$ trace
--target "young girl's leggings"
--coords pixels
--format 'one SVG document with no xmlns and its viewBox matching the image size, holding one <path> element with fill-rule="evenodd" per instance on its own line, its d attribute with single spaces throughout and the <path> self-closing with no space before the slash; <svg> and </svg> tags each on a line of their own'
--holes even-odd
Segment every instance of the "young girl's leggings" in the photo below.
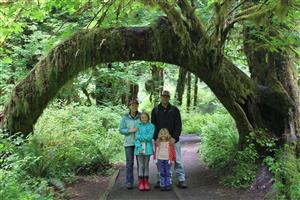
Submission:
<svg viewBox="0 0 300 200">
<path fill-rule="evenodd" d="M 171 172 L 170 167 L 169 160 L 158 160 L 158 163 L 160 175 L 160 185 L 163 187 L 170 186 L 171 184 Z"/>
<path fill-rule="evenodd" d="M 148 155 L 137 155 L 137 160 L 138 172 L 138 176 L 141 177 L 149 176 L 149 164 L 150 156 Z"/>
</svg>

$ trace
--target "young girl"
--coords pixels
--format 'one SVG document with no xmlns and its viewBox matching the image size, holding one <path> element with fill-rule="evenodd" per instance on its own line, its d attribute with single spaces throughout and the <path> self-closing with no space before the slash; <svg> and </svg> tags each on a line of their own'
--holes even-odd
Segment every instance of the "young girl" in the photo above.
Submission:
<svg viewBox="0 0 300 200">
<path fill-rule="evenodd" d="M 158 163 L 157 163 L 159 170 L 161 191 L 167 191 L 171 190 L 171 166 L 174 165 L 174 161 L 176 160 L 176 153 L 175 148 L 171 141 L 171 136 L 167 128 L 163 128 L 158 132 L 158 137 L 156 141 L 154 159 L 157 159 Z"/>
<path fill-rule="evenodd" d="M 137 128 L 138 130 L 135 135 L 135 155 L 137 156 L 138 170 L 139 181 L 138 185 L 138 189 L 142 191 L 146 190 L 147 192 L 150 188 L 149 183 L 148 178 L 149 180 L 149 164 L 150 156 L 153 155 L 153 151 L 152 140 L 154 133 L 155 128 L 153 124 L 149 122 L 149 117 L 148 113 L 144 112 L 142 112 L 140 118 L 141 123 L 138 124 Z"/>
</svg>

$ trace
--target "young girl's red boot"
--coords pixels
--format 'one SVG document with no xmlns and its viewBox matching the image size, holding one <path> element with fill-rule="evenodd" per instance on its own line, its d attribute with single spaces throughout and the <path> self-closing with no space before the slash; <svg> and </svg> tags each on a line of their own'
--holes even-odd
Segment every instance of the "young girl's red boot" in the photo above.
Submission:
<svg viewBox="0 0 300 200">
<path fill-rule="evenodd" d="M 151 190 L 150 189 L 149 180 L 148 182 L 149 177 L 147 176 L 145 176 L 144 179 L 144 189 L 147 191 Z"/>
<path fill-rule="evenodd" d="M 145 190 L 144 181 L 143 177 L 139 177 L 138 189 L 141 191 L 144 191 Z"/>
</svg>

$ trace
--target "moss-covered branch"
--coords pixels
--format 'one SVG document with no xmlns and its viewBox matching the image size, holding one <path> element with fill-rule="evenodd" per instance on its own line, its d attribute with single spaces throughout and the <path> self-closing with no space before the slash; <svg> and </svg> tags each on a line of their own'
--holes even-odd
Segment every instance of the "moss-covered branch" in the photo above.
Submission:
<svg viewBox="0 0 300 200">
<path fill-rule="evenodd" d="M 11 98 L 5 108 L 4 112 L 4 116 L 0 123 L 2 127 L 6 128 L 13 133 L 19 131 L 27 134 L 31 132 L 33 125 L 41 114 L 48 103 L 56 94 L 61 87 L 69 80 L 76 76 L 79 72 L 96 65 L 100 63 L 136 60 L 155 61 L 159 61 L 167 63 L 178 64 L 179 54 L 180 49 L 178 39 L 174 33 L 172 27 L 164 17 L 155 22 L 152 26 L 146 27 L 122 28 L 101 29 L 83 30 L 76 33 L 68 39 L 55 47 L 44 58 L 40 60 L 26 78 L 16 85 L 12 92 Z"/>
<path fill-rule="evenodd" d="M 199 42 L 200 39 L 203 39 L 203 37 L 207 38 L 206 33 L 204 26 L 200 20 L 195 14 L 195 10 L 190 4 L 187 0 L 179 0 L 178 2 L 178 6 L 179 6 L 181 10 L 183 15 L 186 18 L 190 28 L 191 36 L 193 42 L 195 43 Z"/>
</svg>

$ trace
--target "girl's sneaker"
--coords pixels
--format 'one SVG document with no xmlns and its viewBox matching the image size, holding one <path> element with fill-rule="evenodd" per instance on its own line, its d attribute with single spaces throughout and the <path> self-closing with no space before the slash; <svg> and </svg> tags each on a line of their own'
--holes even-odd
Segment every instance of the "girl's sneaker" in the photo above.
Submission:
<svg viewBox="0 0 300 200">
<path fill-rule="evenodd" d="M 170 191 L 172 189 L 171 186 L 166 186 L 165 189 L 166 191 Z"/>
</svg>

